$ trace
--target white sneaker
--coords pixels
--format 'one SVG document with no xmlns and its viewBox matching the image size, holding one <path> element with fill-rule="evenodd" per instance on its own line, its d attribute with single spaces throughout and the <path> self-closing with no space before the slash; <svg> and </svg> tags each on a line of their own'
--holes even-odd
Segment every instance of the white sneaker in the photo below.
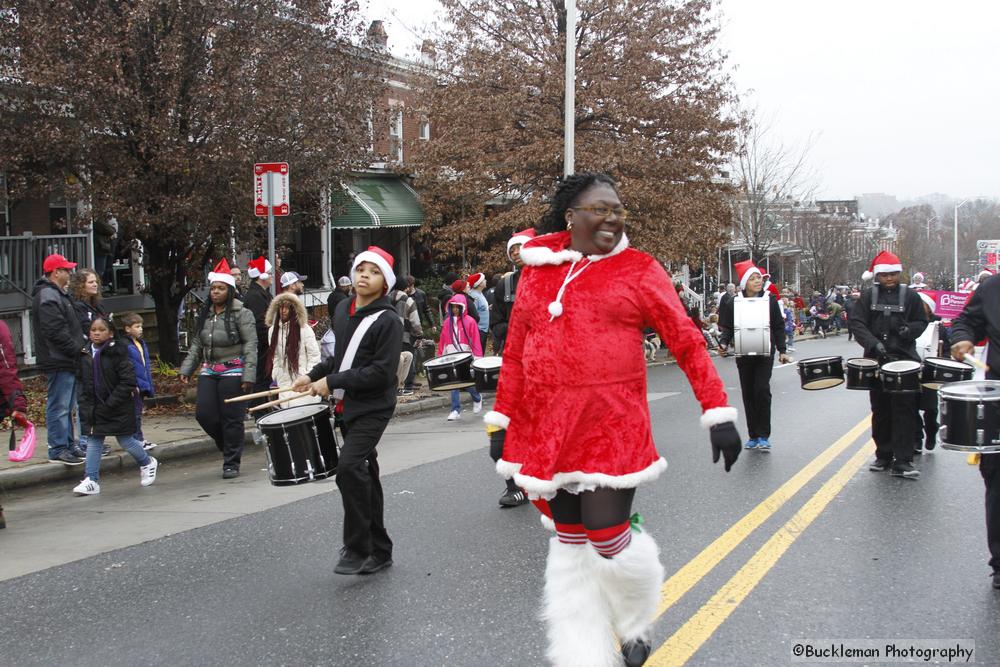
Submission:
<svg viewBox="0 0 1000 667">
<path fill-rule="evenodd" d="M 473 412 L 477 414 L 481 412 L 482 410 L 483 404 L 481 400 L 473 403 Z"/>
<path fill-rule="evenodd" d="M 459 411 L 451 411 L 447 418 L 447 421 L 455 421 L 459 420 L 461 415 Z"/>
<path fill-rule="evenodd" d="M 140 466 L 140 474 L 141 478 L 140 483 L 143 487 L 151 485 L 155 480 L 158 467 L 158 460 L 150 456 L 150 463 L 144 466 Z"/>
<path fill-rule="evenodd" d="M 143 449 L 147 451 L 151 450 L 157 447 L 157 443 L 152 442 L 148 441 L 144 441 L 143 444 Z"/>
<path fill-rule="evenodd" d="M 74 487 L 73 492 L 78 495 L 96 495 L 100 493 L 100 486 L 98 482 L 94 481 L 87 477 L 81 483 Z"/>
</svg>

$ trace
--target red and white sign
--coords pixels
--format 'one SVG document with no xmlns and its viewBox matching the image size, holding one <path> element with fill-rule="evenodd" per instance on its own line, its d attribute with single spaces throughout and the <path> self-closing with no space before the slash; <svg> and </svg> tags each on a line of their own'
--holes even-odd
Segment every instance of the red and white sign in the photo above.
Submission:
<svg viewBox="0 0 1000 667">
<path fill-rule="evenodd" d="M 929 295 L 935 302 L 934 314 L 945 319 L 953 320 L 961 313 L 972 293 L 966 292 L 931 290 L 923 290 L 923 293 Z"/>
<path fill-rule="evenodd" d="M 254 167 L 254 185 L 255 215 L 263 217 L 268 215 L 267 207 L 269 195 L 269 189 L 273 188 L 272 212 L 274 216 L 286 216 L 290 215 L 289 184 L 289 167 L 287 161 L 277 163 L 256 163 Z"/>
</svg>

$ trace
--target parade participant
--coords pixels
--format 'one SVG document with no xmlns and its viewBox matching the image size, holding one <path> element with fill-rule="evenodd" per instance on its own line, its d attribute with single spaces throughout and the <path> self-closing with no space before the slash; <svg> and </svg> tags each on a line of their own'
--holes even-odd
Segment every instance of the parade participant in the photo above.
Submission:
<svg viewBox="0 0 1000 667">
<path fill-rule="evenodd" d="M 975 343 L 986 337 L 988 341 L 987 364 L 989 368 L 986 374 L 986 380 L 1000 380 L 1000 278 L 990 278 L 983 281 L 980 288 L 975 291 L 960 314 L 953 322 L 950 333 L 951 341 L 951 355 L 956 360 L 965 362 L 965 356 L 973 354 Z M 992 587 L 1000 590 L 1000 453 L 981 454 L 979 462 L 980 470 L 985 486 L 985 508 L 988 546 L 991 556 L 989 564 L 992 569 Z"/>
<path fill-rule="evenodd" d="M 874 276 L 876 284 L 862 292 L 850 315 L 849 322 L 852 333 L 862 347 L 866 358 L 876 359 L 880 365 L 897 360 L 920 361 L 914 343 L 927 326 L 927 318 L 922 301 L 917 293 L 900 284 L 901 262 L 893 253 L 884 250 L 876 256 L 862 278 L 867 281 Z M 917 410 L 917 397 L 916 393 L 884 392 L 880 383 L 874 383 L 869 393 L 872 412 L 871 429 L 876 448 L 875 458 L 868 469 L 874 472 L 891 471 L 892 475 L 916 480 L 920 473 L 913 466 L 915 426 L 919 418 Z"/>
<path fill-rule="evenodd" d="M 155 396 L 155 388 L 153 383 L 151 358 L 148 347 L 142 338 L 144 326 L 143 319 L 138 313 L 128 312 L 121 316 L 127 351 L 135 372 L 137 388 L 134 398 L 136 429 L 133 437 L 148 451 L 156 447 L 156 443 L 145 440 L 142 428 L 142 414 L 144 406 L 143 398 Z"/>
<path fill-rule="evenodd" d="M 288 387 L 299 377 L 321 362 L 320 348 L 314 332 L 309 325 L 306 308 L 296 294 L 286 291 L 277 295 L 268 307 L 265 320 L 269 328 L 267 334 L 269 343 L 263 373 L 279 387 Z M 281 404 L 281 408 L 318 402 L 318 398 L 311 396 L 304 396 Z M 291 391 L 284 391 L 274 398 L 287 399 L 296 394 Z M 286 272 L 282 277 L 287 276 L 290 272 Z"/>
<path fill-rule="evenodd" d="M 371 574 L 392 565 L 392 543 L 384 524 L 384 503 L 376 447 L 395 409 L 397 394 L 396 373 L 401 351 L 402 325 L 386 295 L 395 283 L 392 256 L 380 248 L 372 246 L 355 256 L 353 272 L 356 297 L 352 300 L 340 303 L 334 316 L 336 339 L 336 356 L 311 369 L 308 375 L 298 378 L 293 386 L 295 390 L 311 389 L 314 395 L 326 397 L 332 394 L 339 401 L 338 409 L 342 414 L 343 445 L 340 451 L 336 479 L 344 507 L 343 548 L 334 572 L 340 574 Z"/>
<path fill-rule="evenodd" d="M 280 281 L 283 293 L 290 293 L 300 298 L 305 293 L 305 286 L 304 282 L 309 276 L 299 274 L 293 271 L 286 271 L 281 276 Z"/>
<path fill-rule="evenodd" d="M 936 447 L 936 435 L 939 429 L 938 419 L 938 391 L 921 385 L 917 408 L 924 414 L 922 419 L 916 423 L 914 454 L 922 454 L 925 447 L 929 451 Z M 941 326 L 941 318 L 934 314 L 935 302 L 929 295 L 923 292 L 917 292 L 923 303 L 929 324 L 914 343 L 921 361 L 927 358 L 940 356 L 940 349 L 949 349 L 948 336 L 948 328 Z M 921 431 L 924 436 L 921 440 Z"/>
<path fill-rule="evenodd" d="M 196 419 L 223 455 L 223 479 L 238 478 L 245 437 L 244 424 L 245 406 L 240 403 L 226 403 L 225 399 L 236 397 L 251 390 L 258 374 L 257 357 L 258 343 L 253 313 L 234 297 L 235 283 L 226 260 L 222 259 L 208 276 L 210 284 L 209 300 L 198 316 L 189 351 L 179 370 L 180 380 L 186 385 L 200 363 L 197 385 Z"/>
<path fill-rule="evenodd" d="M 101 315 L 92 320 L 89 332 L 90 344 L 82 350 L 79 368 L 79 404 L 82 427 L 89 444 L 86 456 L 85 479 L 72 490 L 76 495 L 96 495 L 100 493 L 99 479 L 101 454 L 105 437 L 115 436 L 119 445 L 133 457 L 139 466 L 141 487 L 149 486 L 155 481 L 158 465 L 157 460 L 148 454 L 134 437 L 136 431 L 134 394 L 137 390 L 135 372 L 124 341 L 115 338 L 111 323 Z"/>
<path fill-rule="evenodd" d="M 17 373 L 17 361 L 11 334 L 6 322 L 0 319 L 0 418 L 10 417 L 15 424 L 26 429 L 28 425 L 27 412 L 27 401 Z M 6 528 L 6 520 L 0 504 L 0 529 Z"/>
<path fill-rule="evenodd" d="M 668 275 L 654 258 L 628 247 L 623 209 L 614 181 L 606 175 L 587 173 L 565 177 L 556 189 L 540 231 L 546 234 L 526 243 L 520 253 L 527 267 L 518 285 L 516 310 L 508 332 L 495 409 L 484 418 L 504 452 L 496 468 L 505 477 L 512 477 L 553 519 L 558 536 L 551 538 L 545 576 L 543 617 L 547 624 L 550 660 L 557 665 L 619 665 L 624 656 L 627 665 L 642 665 L 650 651 L 649 628 L 657 607 L 663 575 L 656 543 L 645 529 L 632 535 L 629 518 L 636 486 L 657 478 L 666 465 L 654 447 L 646 393 L 646 367 L 642 353 L 642 330 L 653 325 L 678 359 L 703 409 L 702 426 L 710 428 L 714 461 L 724 452 L 727 471 L 740 454 L 740 438 L 735 426 L 736 410 L 726 406 L 725 389 L 713 366 L 702 336 L 686 315 Z"/>
<path fill-rule="evenodd" d="M 466 295 L 457 293 L 448 301 L 448 319 L 443 322 L 438 349 L 438 355 L 462 352 L 471 352 L 475 358 L 483 357 L 483 352 L 475 321 L 468 313 L 469 309 Z M 461 417 L 461 406 L 460 391 L 455 389 L 451 391 L 451 410 L 446 421 L 458 421 Z M 473 399 L 473 411 L 478 414 L 482 408 L 482 397 L 473 385 L 465 389 Z"/>
<path fill-rule="evenodd" d="M 85 343 L 85 336 L 71 298 L 65 291 L 70 278 L 70 271 L 77 266 L 61 255 L 54 254 L 46 257 L 43 263 L 44 276 L 35 283 L 32 295 L 32 326 L 38 368 L 47 377 L 47 390 L 45 415 L 48 441 L 48 458 L 50 462 L 68 465 L 82 465 L 84 460 L 74 453 L 77 444 L 73 442 L 72 408 L 76 401 L 76 369 L 80 351 Z"/>
<path fill-rule="evenodd" d="M 256 361 L 255 368 L 262 371 L 268 347 L 267 326 L 265 319 L 267 311 L 273 297 L 270 290 L 272 282 L 272 264 L 265 258 L 261 256 L 249 262 L 248 275 L 253 281 L 248 289 L 242 302 L 244 307 L 248 309 L 254 317 L 257 340 Z M 266 373 L 260 372 L 256 376 L 256 380 L 252 389 L 256 392 L 267 390 L 270 381 Z M 265 401 L 254 401 L 256 403 Z"/>
<path fill-rule="evenodd" d="M 496 354 L 502 354 L 516 296 L 516 291 L 524 264 L 520 257 L 520 251 L 525 242 L 535 238 L 535 229 L 526 229 L 513 235 L 507 242 L 507 256 L 514 267 L 514 271 L 505 275 L 494 291 L 494 305 L 490 323 L 494 341 L 494 349 Z"/>
<path fill-rule="evenodd" d="M 771 413 L 771 395 L 770 382 L 773 369 L 775 349 L 779 354 L 779 363 L 789 363 L 786 351 L 785 321 L 774 293 L 764 291 L 763 273 L 748 260 L 734 264 L 739 280 L 739 291 L 734 298 L 724 299 L 720 309 L 719 325 L 722 332 L 719 354 L 726 357 L 726 349 L 734 340 L 734 311 L 740 307 L 741 298 L 768 297 L 768 308 L 771 346 L 770 355 L 754 355 L 738 354 L 736 360 L 748 429 L 748 440 L 745 445 L 745 449 L 770 451 Z"/>
</svg>

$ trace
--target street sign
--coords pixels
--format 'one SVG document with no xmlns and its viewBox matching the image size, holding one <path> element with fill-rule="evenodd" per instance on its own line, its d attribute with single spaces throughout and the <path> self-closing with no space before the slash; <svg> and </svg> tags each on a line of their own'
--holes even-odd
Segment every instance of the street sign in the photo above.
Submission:
<svg viewBox="0 0 1000 667">
<path fill-rule="evenodd" d="M 979 266 L 986 268 L 992 267 L 995 271 L 1000 265 L 1000 240 L 977 240 L 977 249 L 979 252 Z"/>
<path fill-rule="evenodd" d="M 289 167 L 287 162 L 279 162 L 275 163 L 255 163 L 254 168 L 254 183 L 255 215 L 262 217 L 268 215 L 268 202 L 271 206 L 271 213 L 275 216 L 286 216 L 290 215 L 289 186 Z"/>
</svg>

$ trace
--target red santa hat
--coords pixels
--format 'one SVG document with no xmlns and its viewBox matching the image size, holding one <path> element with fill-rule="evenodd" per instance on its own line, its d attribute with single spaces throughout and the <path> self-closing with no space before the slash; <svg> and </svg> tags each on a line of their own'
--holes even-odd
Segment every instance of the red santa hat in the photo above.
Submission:
<svg viewBox="0 0 1000 667">
<path fill-rule="evenodd" d="M 976 278 L 976 282 L 981 282 L 986 279 L 994 275 L 996 275 L 994 271 L 988 268 L 983 268 L 979 273 Z"/>
<path fill-rule="evenodd" d="M 881 251 L 873 260 L 868 270 L 862 274 L 862 280 L 871 280 L 876 274 L 885 273 L 902 272 L 902 265 L 900 259 L 894 254 L 888 251 Z"/>
<path fill-rule="evenodd" d="M 260 256 L 257 258 L 249 261 L 248 266 L 248 276 L 252 279 L 258 279 L 267 280 L 270 276 L 273 267 L 269 261 L 264 256 Z"/>
<path fill-rule="evenodd" d="M 918 290 L 917 293 L 925 304 L 929 307 L 932 313 L 936 307 L 936 303 L 932 296 L 927 293 L 923 291 Z"/>
<path fill-rule="evenodd" d="M 767 279 L 764 289 L 779 298 L 781 297 L 780 292 L 774 283 Z"/>
<path fill-rule="evenodd" d="M 753 264 L 752 260 L 747 260 L 736 263 L 734 266 L 739 282 L 739 289 L 744 290 L 751 275 L 755 273 L 763 278 L 763 274 L 761 270 Z"/>
<path fill-rule="evenodd" d="M 353 262 L 351 271 L 352 277 L 361 262 L 370 262 L 376 265 L 382 273 L 386 282 L 386 291 L 391 291 L 396 283 L 396 277 L 394 271 L 394 259 L 388 252 L 376 246 L 369 246 L 367 250 L 357 254 Z"/>
<path fill-rule="evenodd" d="M 463 280 L 459 279 L 455 281 L 450 285 L 452 291 L 456 294 L 461 294 L 465 292 L 467 286 L 467 282 Z"/>
<path fill-rule="evenodd" d="M 920 285 L 924 284 L 925 280 L 925 273 L 917 271 L 913 274 L 911 280 L 913 285 Z"/>
<path fill-rule="evenodd" d="M 514 245 L 523 245 L 528 241 L 536 237 L 536 231 L 532 228 L 530 228 L 516 233 L 508 240 L 506 250 L 508 259 L 511 259 L 511 251 Z"/>
<path fill-rule="evenodd" d="M 474 273 L 467 277 L 466 281 L 469 286 L 473 288 L 479 288 L 480 286 L 485 284 L 486 279 L 484 274 L 480 273 Z"/>
<path fill-rule="evenodd" d="M 222 258 L 208 275 L 208 279 L 209 283 L 216 282 L 222 282 L 235 288 L 236 284 L 235 279 L 231 273 L 231 269 L 226 258 Z"/>
</svg>

